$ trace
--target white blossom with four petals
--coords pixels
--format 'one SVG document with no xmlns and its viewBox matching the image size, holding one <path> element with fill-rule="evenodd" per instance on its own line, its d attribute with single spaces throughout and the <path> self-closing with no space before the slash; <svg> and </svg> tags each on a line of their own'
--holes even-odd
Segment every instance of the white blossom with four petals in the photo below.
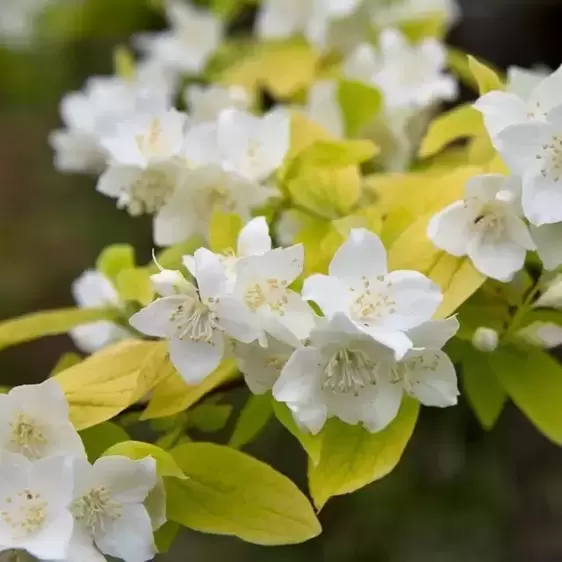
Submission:
<svg viewBox="0 0 562 562">
<path fill-rule="evenodd" d="M 430 319 L 436 311 L 442 299 L 440 288 L 436 284 L 417 271 L 398 271 L 388 272 L 386 251 L 378 236 L 364 229 L 353 229 L 347 241 L 336 252 L 329 266 L 329 275 L 313 275 L 305 281 L 302 292 L 304 299 L 316 302 L 328 318 L 339 312 L 344 313 L 362 331 L 384 345 L 394 350 L 397 358 L 403 357 L 413 344 L 404 332 L 422 324 Z"/>
<path fill-rule="evenodd" d="M 153 542 L 153 525 L 144 503 L 150 492 L 157 486 L 156 464 L 153 458 L 134 460 L 119 456 L 109 456 L 98 459 L 92 466 L 86 459 L 77 459 L 72 463 L 74 480 L 71 508 L 75 523 L 67 554 L 64 558 L 65 562 L 74 562 L 78 560 L 93 562 L 106 560 L 103 554 L 122 559 L 126 562 L 144 562 L 155 557 L 156 551 Z"/>
<path fill-rule="evenodd" d="M 509 177 L 493 174 L 473 177 L 467 182 L 464 200 L 455 202 L 434 216 L 428 226 L 427 235 L 436 246 L 455 256 L 469 256 L 475 266 L 483 275 L 502 281 L 510 281 L 523 268 L 527 251 L 536 248 L 528 228 L 522 217 L 520 206 L 520 180 L 513 176 Z"/>
<path fill-rule="evenodd" d="M 171 29 L 158 33 L 147 33 L 139 35 L 136 40 L 137 45 L 146 55 L 148 59 L 178 74 L 185 73 L 197 74 L 201 72 L 222 41 L 224 30 L 224 25 L 212 12 L 198 8 L 177 0 L 166 0 L 166 15 Z"/>
<path fill-rule="evenodd" d="M 51 456 L 32 461 L 22 455 L 1 451 L 0 459 L 0 552 L 23 550 L 40 560 L 61 560 L 65 558 L 74 525 L 70 507 L 72 499 L 72 485 L 73 477 L 71 461 L 63 456 Z"/>
<path fill-rule="evenodd" d="M 23 385 L 15 387 L 7 394 L 0 394 L 0 458 L 3 450 L 19 454 L 33 460 L 54 456 L 62 456 L 85 457 L 85 451 L 81 440 L 69 419 L 69 407 L 62 389 L 56 380 L 50 379 L 38 385 Z"/>
<path fill-rule="evenodd" d="M 130 324 L 139 331 L 149 336 L 169 339 L 170 359 L 184 380 L 190 384 L 198 384 L 214 371 L 219 365 L 224 356 L 226 344 L 229 337 L 244 343 L 250 343 L 258 338 L 260 333 L 254 326 L 254 320 L 250 311 L 244 304 L 226 293 L 227 279 L 220 257 L 206 249 L 202 248 L 195 252 L 193 263 L 193 274 L 197 282 L 197 288 L 186 280 L 178 283 L 178 277 L 164 273 L 171 279 L 170 283 L 162 282 L 163 275 L 158 273 L 156 288 L 162 296 L 158 299 L 131 317 Z"/>
</svg>

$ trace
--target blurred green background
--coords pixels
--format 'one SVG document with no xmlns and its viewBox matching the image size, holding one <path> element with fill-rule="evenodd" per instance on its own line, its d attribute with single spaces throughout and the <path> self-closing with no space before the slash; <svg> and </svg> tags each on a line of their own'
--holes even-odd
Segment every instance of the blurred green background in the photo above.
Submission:
<svg viewBox="0 0 562 562">
<path fill-rule="evenodd" d="M 207 562 L 222 559 L 231 561 L 422 562 L 557 562 L 562 560 L 562 452 L 541 436 L 510 406 L 492 433 L 483 432 L 463 401 L 458 408 L 440 411 L 426 409 L 400 466 L 391 476 L 354 495 L 331 500 L 320 516 L 325 531 L 321 537 L 302 546 L 268 549 L 245 544 L 237 540 L 184 532 L 165 559 Z M 25 51 L 0 48 L 0 318 L 6 318 L 28 312 L 72 304 L 69 285 L 85 269 L 92 266 L 100 250 L 109 243 L 133 242 L 142 261 L 149 261 L 151 248 L 150 219 L 133 219 L 115 208 L 115 202 L 94 192 L 95 178 L 59 175 L 53 168 L 47 134 L 59 125 L 58 104 L 64 92 L 79 89 L 89 75 L 112 73 L 112 50 L 137 30 L 163 26 L 160 16 L 148 8 L 145 0 L 88 0 L 85 10 L 77 7 L 80 0 L 66 0 L 69 8 L 44 20 L 34 47 Z M 450 42 L 500 65 L 545 63 L 556 68 L 562 59 L 558 37 L 562 22 L 562 7 L 558 1 L 465 0 L 463 21 L 451 32 Z M 43 380 L 63 352 L 73 348 L 69 338 L 59 337 L 39 341 L 0 353 L 0 384 L 18 384 Z M 305 488 L 305 457 L 288 433 L 273 422 L 248 452 L 267 461 Z M 246 395 L 238 390 L 232 400 L 241 405 Z"/>
</svg>

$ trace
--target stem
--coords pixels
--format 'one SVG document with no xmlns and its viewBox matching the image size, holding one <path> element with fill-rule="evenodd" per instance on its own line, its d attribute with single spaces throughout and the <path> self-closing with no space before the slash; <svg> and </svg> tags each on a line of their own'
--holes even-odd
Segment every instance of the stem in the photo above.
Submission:
<svg viewBox="0 0 562 562">
<path fill-rule="evenodd" d="M 534 285 L 525 297 L 524 301 L 513 316 L 505 335 L 508 337 L 512 336 L 519 328 L 525 315 L 526 315 L 542 287 L 543 274 L 541 275 Z"/>
</svg>

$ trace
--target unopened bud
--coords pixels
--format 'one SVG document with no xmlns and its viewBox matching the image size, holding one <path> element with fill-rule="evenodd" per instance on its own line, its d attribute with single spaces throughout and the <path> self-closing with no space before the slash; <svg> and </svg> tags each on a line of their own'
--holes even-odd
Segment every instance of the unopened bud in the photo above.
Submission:
<svg viewBox="0 0 562 562">
<path fill-rule="evenodd" d="M 492 352 L 496 350 L 498 346 L 499 339 L 498 332 L 490 328 L 483 327 L 479 327 L 475 332 L 472 339 L 472 343 L 474 347 L 478 350 L 482 352 Z"/>
</svg>

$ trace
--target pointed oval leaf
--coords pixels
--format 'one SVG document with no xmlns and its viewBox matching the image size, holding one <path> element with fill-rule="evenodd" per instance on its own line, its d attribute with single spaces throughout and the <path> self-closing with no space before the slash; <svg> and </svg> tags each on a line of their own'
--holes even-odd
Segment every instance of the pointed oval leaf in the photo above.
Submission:
<svg viewBox="0 0 562 562">
<path fill-rule="evenodd" d="M 289 479 L 269 466 L 245 454 L 225 446 L 207 443 L 188 443 L 173 449 L 172 454 L 188 480 L 167 480 L 168 518 L 194 530 L 210 533 L 236 536 L 248 542 L 263 545 L 277 545 L 301 543 L 319 535 L 321 527 L 307 498 Z"/>
</svg>

